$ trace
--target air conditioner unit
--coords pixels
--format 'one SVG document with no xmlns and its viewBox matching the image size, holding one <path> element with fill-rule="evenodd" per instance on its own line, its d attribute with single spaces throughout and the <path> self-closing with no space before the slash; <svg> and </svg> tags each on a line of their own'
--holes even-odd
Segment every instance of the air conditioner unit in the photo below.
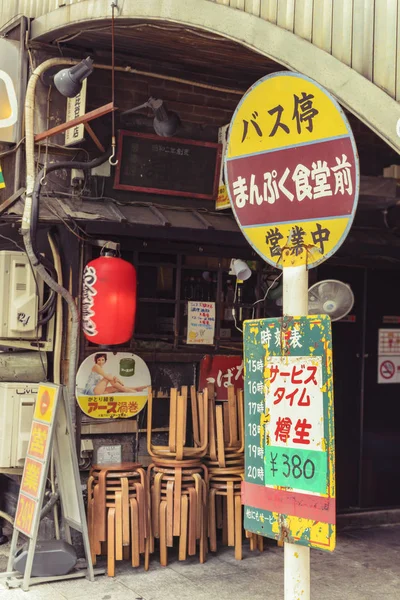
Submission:
<svg viewBox="0 0 400 600">
<path fill-rule="evenodd" d="M 31 340 L 41 336 L 41 327 L 37 328 L 38 316 L 38 310 L 43 300 L 43 281 L 37 277 L 37 285 L 27 256 L 24 252 L 12 251 L 0 251 L 0 339 L 8 339 Z"/>
<path fill-rule="evenodd" d="M 28 447 L 35 403 L 38 389 L 38 384 L 0 382 L 0 412 L 1 416 L 0 437 L 0 467 L 23 467 Z"/>
</svg>

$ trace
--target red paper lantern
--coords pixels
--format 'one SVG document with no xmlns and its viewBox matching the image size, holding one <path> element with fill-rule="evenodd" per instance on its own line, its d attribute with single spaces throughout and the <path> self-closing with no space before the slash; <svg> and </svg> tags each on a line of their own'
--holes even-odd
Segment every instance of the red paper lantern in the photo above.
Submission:
<svg viewBox="0 0 400 600">
<path fill-rule="evenodd" d="M 136 270 L 132 264 L 120 258 L 113 256 L 102 256 L 86 264 L 84 272 L 83 285 L 82 320 L 84 334 L 87 340 L 93 343 L 101 345 L 113 345 L 125 343 L 131 339 L 134 329 L 136 310 Z"/>
</svg>

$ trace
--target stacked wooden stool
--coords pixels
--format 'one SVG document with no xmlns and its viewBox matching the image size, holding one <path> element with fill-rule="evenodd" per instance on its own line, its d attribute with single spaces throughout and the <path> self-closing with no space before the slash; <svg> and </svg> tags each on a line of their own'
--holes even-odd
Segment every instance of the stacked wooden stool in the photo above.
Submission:
<svg viewBox="0 0 400 600">
<path fill-rule="evenodd" d="M 132 566 L 136 567 L 140 565 L 140 555 L 144 553 L 144 564 L 147 571 L 149 564 L 150 540 L 149 499 L 149 492 L 146 474 L 141 465 L 134 463 L 122 463 L 114 465 L 94 465 L 91 470 L 88 481 L 88 517 L 89 537 L 93 563 L 95 564 L 97 556 L 107 553 L 108 576 L 115 576 L 115 561 L 131 558 Z"/>
<path fill-rule="evenodd" d="M 152 427 L 153 397 L 150 389 L 148 400 L 147 444 L 149 453 L 154 461 L 148 468 L 148 478 L 150 486 L 151 506 L 151 537 L 150 550 L 154 549 L 154 538 L 159 539 L 161 565 L 166 566 L 168 562 L 167 548 L 173 546 L 174 537 L 179 537 L 179 560 L 185 560 L 187 556 L 196 555 L 198 544 L 200 563 L 205 561 L 207 549 L 207 498 L 208 470 L 201 460 L 206 453 L 208 440 L 207 435 L 208 403 L 207 392 L 196 394 L 195 388 L 191 388 L 192 419 L 193 429 L 196 433 L 194 446 L 188 446 L 187 438 L 188 388 L 183 387 L 179 393 L 177 389 L 171 389 L 170 400 L 169 437 L 167 446 L 156 446 L 152 444 Z"/>
<path fill-rule="evenodd" d="M 241 484 L 244 478 L 244 415 L 243 390 L 238 390 L 236 394 L 233 386 L 228 386 L 228 402 L 219 402 L 215 400 L 214 386 L 209 384 L 208 393 L 209 408 L 208 413 L 209 443 L 208 452 L 204 460 L 208 469 L 209 479 L 208 524 L 209 545 L 211 551 L 217 551 L 217 529 L 222 529 L 222 544 L 235 547 L 235 559 L 242 560 L 242 521 Z M 250 538 L 250 549 L 257 547 L 262 550 L 262 538 L 246 531 L 246 536 Z"/>
</svg>

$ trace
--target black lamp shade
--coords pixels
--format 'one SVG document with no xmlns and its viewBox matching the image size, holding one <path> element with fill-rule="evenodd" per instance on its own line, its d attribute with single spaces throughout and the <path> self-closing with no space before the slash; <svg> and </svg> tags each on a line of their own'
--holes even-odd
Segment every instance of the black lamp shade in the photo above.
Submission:
<svg viewBox="0 0 400 600">
<path fill-rule="evenodd" d="M 54 84 L 57 89 L 63 96 L 71 98 L 75 97 L 80 92 L 82 81 L 88 77 L 93 72 L 93 62 L 90 57 L 88 57 L 72 67 L 61 70 L 54 77 Z"/>
</svg>

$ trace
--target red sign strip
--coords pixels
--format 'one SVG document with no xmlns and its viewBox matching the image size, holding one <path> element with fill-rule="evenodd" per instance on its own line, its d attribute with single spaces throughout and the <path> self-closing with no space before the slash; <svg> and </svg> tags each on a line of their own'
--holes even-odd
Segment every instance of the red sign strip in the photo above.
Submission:
<svg viewBox="0 0 400 600">
<path fill-rule="evenodd" d="M 356 164 L 350 136 L 326 141 L 292 147 L 275 151 L 236 158 L 227 161 L 227 173 L 231 198 L 236 216 L 242 227 L 255 225 L 347 216 L 352 214 L 357 187 Z"/>
<path fill-rule="evenodd" d="M 336 515 L 336 503 L 335 499 L 321 497 L 313 495 L 287 491 L 265 487 L 246 482 L 242 482 L 242 504 L 259 509 L 313 520 L 326 523 L 335 523 Z"/>
</svg>

